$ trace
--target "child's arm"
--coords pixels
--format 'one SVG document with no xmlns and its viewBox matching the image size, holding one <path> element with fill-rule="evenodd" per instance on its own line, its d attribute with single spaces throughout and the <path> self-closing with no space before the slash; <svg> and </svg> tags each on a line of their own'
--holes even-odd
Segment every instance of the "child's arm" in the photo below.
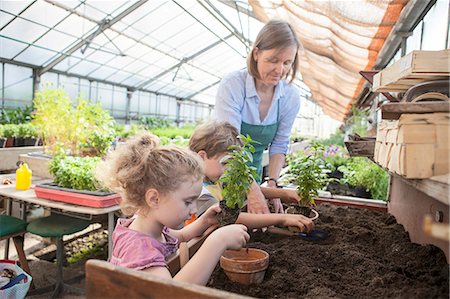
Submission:
<svg viewBox="0 0 450 299">
<path fill-rule="evenodd" d="M 196 253 L 189 261 L 174 277 L 175 280 L 187 282 L 202 285 L 206 285 L 221 256 L 225 250 L 229 249 L 238 250 L 244 246 L 250 237 L 245 226 L 233 224 L 222 227 L 216 230 L 205 240 L 203 244 Z"/>
<path fill-rule="evenodd" d="M 282 202 L 287 203 L 297 203 L 300 199 L 300 198 L 297 193 L 294 189 L 271 188 L 268 187 L 260 187 L 262 192 L 266 198 L 270 199 L 275 198 L 281 198 Z"/>
<path fill-rule="evenodd" d="M 208 228 L 217 226 L 218 224 L 216 216 L 221 210 L 217 203 L 206 210 L 198 219 L 194 221 L 190 224 L 179 230 L 170 230 L 170 234 L 177 238 L 181 242 L 186 242 L 190 240 L 195 237 L 201 236 Z"/>
<path fill-rule="evenodd" d="M 298 227 L 302 231 L 310 232 L 313 229 L 314 225 L 313 221 L 306 217 L 302 215 L 294 214 L 252 214 L 241 212 L 236 222 L 237 223 L 243 224 L 250 229 L 259 228 L 275 225 L 284 226 L 294 226 Z"/>
</svg>

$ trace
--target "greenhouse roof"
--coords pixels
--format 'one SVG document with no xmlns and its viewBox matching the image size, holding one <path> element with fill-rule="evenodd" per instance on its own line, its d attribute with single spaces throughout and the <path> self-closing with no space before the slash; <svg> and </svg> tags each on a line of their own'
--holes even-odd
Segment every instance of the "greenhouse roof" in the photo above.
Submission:
<svg viewBox="0 0 450 299">
<path fill-rule="evenodd" d="M 372 68 L 378 52 L 407 1 L 294 1 L 286 0 L 248 1 L 205 0 L 97 1 L 0 1 L 0 61 L 33 67 L 38 75 L 50 71 L 117 85 L 132 90 L 145 90 L 186 100 L 192 100 L 213 105 L 217 84 L 225 73 L 245 67 L 247 54 L 252 41 L 265 21 L 274 17 L 286 19 L 293 24 L 304 46 L 304 50 L 301 54 L 300 69 L 301 73 L 295 82 L 301 89 L 304 95 L 310 95 L 323 108 L 325 113 L 338 120 L 344 120 L 362 84 L 358 71 Z"/>
</svg>

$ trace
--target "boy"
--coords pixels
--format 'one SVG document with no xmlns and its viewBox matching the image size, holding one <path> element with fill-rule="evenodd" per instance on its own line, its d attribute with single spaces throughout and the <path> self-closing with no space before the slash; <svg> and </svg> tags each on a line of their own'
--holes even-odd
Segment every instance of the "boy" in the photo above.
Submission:
<svg viewBox="0 0 450 299">
<path fill-rule="evenodd" d="M 224 172 L 229 151 L 228 147 L 232 145 L 237 145 L 241 144 L 236 128 L 227 122 L 219 121 L 210 121 L 197 127 L 191 137 L 189 143 L 189 148 L 193 151 L 197 153 L 204 162 L 205 176 L 203 182 L 203 188 L 200 196 L 197 201 L 197 212 L 196 216 L 201 215 L 207 208 L 222 200 L 221 189 L 221 185 L 217 182 Z M 309 219 L 301 215 L 287 214 L 257 214 L 241 213 L 236 223 L 244 224 L 249 228 L 259 228 L 273 225 L 296 226 L 302 231 L 309 231 L 314 227 L 314 223 Z M 298 195 L 294 190 L 270 188 L 261 187 L 262 192 L 266 198 L 280 198 L 285 202 L 298 202 Z"/>
</svg>

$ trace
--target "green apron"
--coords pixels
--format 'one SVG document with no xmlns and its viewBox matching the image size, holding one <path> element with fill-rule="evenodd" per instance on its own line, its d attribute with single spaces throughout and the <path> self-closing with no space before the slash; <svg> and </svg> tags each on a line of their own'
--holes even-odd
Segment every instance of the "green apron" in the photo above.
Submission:
<svg viewBox="0 0 450 299">
<path fill-rule="evenodd" d="M 278 99 L 277 112 L 277 122 L 273 124 L 269 125 L 254 125 L 243 122 L 241 124 L 241 134 L 245 135 L 249 134 L 251 138 L 260 143 L 253 143 L 255 150 L 253 157 L 253 162 L 249 165 L 256 167 L 259 177 L 255 179 L 259 185 L 261 183 L 263 171 L 262 163 L 263 153 L 269 144 L 271 144 L 277 132 L 278 127 L 279 123 L 279 105 L 280 99 Z"/>
</svg>

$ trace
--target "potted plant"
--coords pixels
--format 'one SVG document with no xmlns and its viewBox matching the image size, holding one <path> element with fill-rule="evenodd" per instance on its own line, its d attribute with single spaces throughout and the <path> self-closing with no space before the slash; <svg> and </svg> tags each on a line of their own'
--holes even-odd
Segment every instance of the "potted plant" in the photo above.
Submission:
<svg viewBox="0 0 450 299">
<path fill-rule="evenodd" d="M 7 140 L 4 136 L 4 130 L 3 128 L 4 126 L 0 124 L 0 148 L 4 148 L 5 147 L 6 141 Z"/>
<path fill-rule="evenodd" d="M 299 204 L 292 204 L 287 208 L 286 212 L 300 214 L 310 217 L 312 211 L 315 215 L 313 219 L 318 218 L 318 213 L 310 208 L 315 204 L 314 198 L 318 196 L 318 190 L 322 190 L 330 180 L 327 175 L 329 171 L 329 166 L 323 159 L 324 146 L 316 142 L 312 142 L 307 152 L 298 152 L 295 154 L 288 157 L 288 167 L 287 174 L 282 180 L 289 180 L 289 183 L 296 185 L 296 189 L 300 199 Z"/>
<path fill-rule="evenodd" d="M 227 168 L 220 180 L 223 184 L 222 194 L 224 199 L 220 204 L 222 211 L 218 216 L 219 222 L 223 225 L 233 223 L 235 222 L 243 205 L 251 185 L 257 175 L 256 168 L 248 165 L 248 163 L 253 161 L 254 146 L 250 143 L 255 142 L 248 136 L 241 135 L 239 136 L 242 141 L 242 145 L 236 145 L 228 147 L 231 151 L 227 163 Z"/>
<path fill-rule="evenodd" d="M 38 141 L 36 128 L 30 123 L 22 123 L 24 124 L 20 124 L 16 125 L 17 127 L 14 138 L 14 146 L 18 147 L 27 146 L 33 146 L 37 145 L 37 141 Z"/>
<path fill-rule="evenodd" d="M 48 169 L 54 178 L 54 182 L 37 185 L 35 188 L 36 195 L 37 197 L 72 203 L 94 207 L 105 207 L 117 204 L 120 196 L 107 190 L 103 189 L 95 178 L 93 173 L 101 159 L 100 157 L 79 157 L 59 155 L 52 158 Z"/>
<path fill-rule="evenodd" d="M 13 124 L 5 124 L 3 127 L 3 137 L 7 139 L 6 140 L 5 147 L 13 147 L 14 145 L 14 136 L 17 135 L 17 126 Z"/>
</svg>

